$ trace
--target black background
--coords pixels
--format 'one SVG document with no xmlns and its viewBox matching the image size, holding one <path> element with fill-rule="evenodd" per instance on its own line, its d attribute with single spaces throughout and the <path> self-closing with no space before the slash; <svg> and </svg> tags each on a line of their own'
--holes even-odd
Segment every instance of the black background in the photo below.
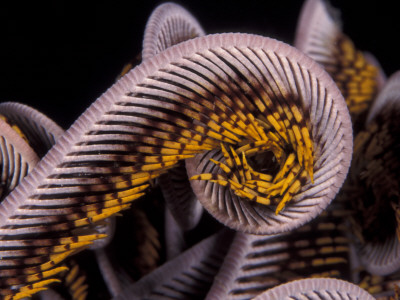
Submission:
<svg viewBox="0 0 400 300">
<path fill-rule="evenodd" d="M 151 12 L 161 1 L 132 1 L 128 2 L 108 1 L 87 1 L 80 3 L 68 1 L 40 2 L 32 1 L 28 5 L 17 1 L 12 6 L 0 4 L 0 101 L 16 101 L 31 105 L 43 112 L 66 128 L 99 96 L 112 84 L 124 65 L 140 53 L 144 29 L 147 19 Z M 299 12 L 303 1 L 292 0 L 268 1 L 243 1 L 239 2 L 202 0 L 204 1 L 182 1 L 178 2 L 194 14 L 203 26 L 207 33 L 228 32 L 244 32 L 261 34 L 292 43 Z M 354 1 L 337 0 L 330 3 L 341 10 L 344 32 L 352 38 L 358 48 L 373 53 L 378 59 L 388 76 L 400 68 L 398 41 L 400 22 L 395 2 L 376 1 L 369 3 Z"/>
</svg>

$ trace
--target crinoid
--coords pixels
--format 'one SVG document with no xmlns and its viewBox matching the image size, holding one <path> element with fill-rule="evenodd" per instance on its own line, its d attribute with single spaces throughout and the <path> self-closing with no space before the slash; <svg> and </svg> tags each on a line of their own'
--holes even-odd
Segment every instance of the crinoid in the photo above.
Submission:
<svg viewBox="0 0 400 300">
<path fill-rule="evenodd" d="M 367 299 L 373 297 L 349 281 L 359 284 L 375 295 L 373 278 L 399 270 L 388 246 L 398 245 L 400 206 L 398 199 L 396 144 L 396 105 L 386 107 L 397 99 L 398 75 L 390 76 L 388 82 L 376 58 L 362 51 L 341 26 L 337 16 L 325 1 L 309 0 L 304 2 L 296 32 L 293 20 L 294 45 L 263 34 L 235 33 L 209 34 L 192 13 L 180 5 L 169 2 L 156 6 L 145 25 L 141 52 L 117 74 L 113 74 L 110 86 L 66 131 L 41 113 L 23 104 L 6 102 L 0 105 L 0 297 L 11 300 L 29 297 L 87 299 L 249 299 L 282 299 L 286 297 L 331 298 Z M 389 282 L 395 277 L 380 277 L 380 294 L 394 291 Z M 390 272 L 377 272 L 377 260 L 391 265 Z M 375 229 L 389 223 L 390 231 L 380 239 Z M 335 201 L 354 159 L 346 187 Z M 353 128 L 357 134 L 353 158 Z M 93 282 L 104 283 L 93 289 Z"/>
</svg>

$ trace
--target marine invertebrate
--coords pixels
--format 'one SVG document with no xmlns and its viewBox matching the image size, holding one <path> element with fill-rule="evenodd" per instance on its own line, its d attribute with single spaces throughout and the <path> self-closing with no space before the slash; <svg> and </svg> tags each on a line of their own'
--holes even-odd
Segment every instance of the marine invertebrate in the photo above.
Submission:
<svg viewBox="0 0 400 300">
<path fill-rule="evenodd" d="M 386 275 L 398 270 L 400 265 L 399 254 L 398 220 L 399 186 L 398 178 L 399 166 L 397 155 L 397 150 L 400 144 L 398 139 L 399 99 L 399 73 L 397 72 L 390 77 L 375 101 L 368 115 L 365 128 L 355 137 L 355 156 L 352 166 L 352 172 L 348 183 L 350 187 L 345 195 L 346 199 L 350 199 L 354 210 L 354 233 L 358 240 L 358 247 L 360 247 L 361 259 L 367 270 L 376 275 Z"/>
<path fill-rule="evenodd" d="M 340 187 L 342 169 L 329 175 L 324 168 L 328 162 L 327 157 L 334 157 L 345 170 L 346 161 L 350 158 L 351 141 L 350 124 L 346 115 L 341 115 L 347 109 L 337 97 L 337 92 L 331 90 L 329 83 L 323 87 L 318 87 L 327 77 L 307 62 L 307 58 L 283 45 L 277 44 L 272 52 L 244 52 L 229 50 L 217 55 L 227 55 L 231 59 L 223 71 L 231 76 L 235 76 L 234 72 L 239 73 L 238 85 L 251 96 L 258 107 L 267 116 L 265 120 L 255 111 L 256 119 L 267 128 L 271 128 L 267 134 L 273 135 L 260 140 L 254 139 L 254 144 L 249 142 L 238 150 L 242 158 L 235 154 L 236 150 L 223 150 L 228 165 L 217 164 L 230 178 L 219 175 L 202 175 L 192 178 L 209 180 L 232 188 L 238 194 L 234 196 L 226 193 L 225 189 L 209 185 L 193 185 L 194 190 L 205 207 L 230 226 L 243 230 L 253 231 L 249 228 L 255 227 L 257 233 L 271 233 L 289 229 L 318 214 L 320 210 L 313 211 L 308 208 L 309 215 L 302 214 L 301 201 L 307 206 L 319 203 L 330 202 L 330 196 L 336 193 L 334 184 L 317 196 L 326 187 L 323 182 L 335 176 Z M 295 120 L 300 112 L 297 107 L 304 106 L 303 112 L 309 110 L 310 116 L 310 124 L 315 151 L 312 155 L 315 160 L 314 175 L 306 168 L 308 160 L 301 156 L 309 157 L 303 147 L 307 146 L 306 138 L 299 132 L 303 125 L 296 124 L 296 122 L 308 123 L 303 118 Z M 273 170 L 273 166 L 267 166 L 272 160 L 265 157 L 265 164 L 258 167 L 268 169 L 273 175 L 251 171 L 245 159 L 246 150 L 253 155 L 259 151 L 276 158 L 281 171 Z M 254 205 L 241 201 L 237 202 L 237 195 L 259 202 L 266 204 L 274 202 L 267 197 L 263 198 L 262 193 L 278 195 L 278 206 L 275 212 L 279 212 L 287 201 L 295 194 L 299 194 L 299 198 L 293 201 L 293 215 L 288 207 L 284 213 L 273 216 L 270 209 L 263 205 Z M 192 176 L 214 167 L 214 164 L 207 163 L 210 157 L 217 161 L 218 152 L 209 152 L 188 161 L 188 173 Z M 307 185 L 306 173 L 314 177 L 315 182 L 314 189 L 310 181 Z M 285 144 L 285 138 L 275 143 L 274 134 L 279 137 L 289 136 Z M 250 193 L 249 187 L 255 186 L 259 193 Z M 243 69 L 241 61 L 249 61 L 250 65 Z M 268 123 L 275 121 L 275 117 L 284 126 Z M 301 176 L 298 167 L 303 163 L 304 172 Z M 281 178 L 282 174 L 292 178 L 286 182 Z M 295 154 L 286 153 L 288 145 Z M 308 76 L 312 77 L 308 83 L 302 81 Z M 330 133 L 325 128 L 334 128 Z M 242 181 L 233 180 L 236 176 Z M 257 67 L 261 60 L 261 69 Z M 263 73 L 263 67 L 269 71 Z M 304 193 L 299 193 L 301 186 Z M 268 220 L 262 217 L 268 215 Z M 333 143 L 326 143 L 329 139 Z M 234 166 L 235 173 L 231 171 Z M 276 42 L 271 41 L 271 46 Z M 335 190 L 328 191 L 331 187 Z M 315 71 L 317 75 L 311 75 Z M 246 81 L 240 81 L 244 77 Z M 284 112 L 281 116 L 278 112 Z M 292 144 L 298 143 L 297 147 Z M 264 83 L 266 88 L 262 89 Z"/>
<path fill-rule="evenodd" d="M 21 104 L 8 102 L 0 104 L 0 109 L 2 136 L 0 165 L 2 172 L 1 190 L 3 198 L 14 189 L 27 174 L 35 166 L 39 159 L 36 153 L 43 155 L 63 132 L 55 123 L 39 112 L 31 108 Z M 34 241 L 30 243 L 22 238 L 13 241 L 7 237 L 2 241 L 0 253 L 1 259 L 1 270 L 2 278 L 7 278 L 18 272 L 17 269 L 26 265 L 29 270 L 23 280 L 29 281 L 38 281 L 33 273 L 34 268 L 30 268 L 30 265 L 53 253 L 65 251 L 65 246 L 53 244 L 49 241 Z M 49 279 L 29 285 L 21 287 L 19 291 L 19 297 L 28 296 L 43 289 L 44 285 L 60 281 L 57 279 Z M 25 251 L 20 251 L 16 246 L 19 242 L 25 245 L 29 250 Z M 66 270 L 66 266 L 60 266 L 55 269 L 58 273 Z M 69 249 L 74 249 L 77 244 L 72 243 Z M 7 290 L 2 290 L 0 295 L 8 294 Z M 33 246 L 37 246 L 35 250 L 29 248 Z M 79 245 L 82 246 L 88 243 L 88 242 Z M 26 259 L 28 255 L 32 259 Z M 42 247 L 46 245 L 51 247 Z M 4 282 L 1 283 L 4 288 Z"/>
<path fill-rule="evenodd" d="M 170 48 L 142 64 L 124 77 L 106 93 L 66 132 L 22 184 L 1 203 L 11 207 L 3 221 L 3 233 L 10 237 L 16 234 L 41 234 L 45 236 L 53 231 L 65 231 L 72 227 L 81 227 L 102 219 L 127 207 L 129 202 L 143 195 L 143 190 L 148 186 L 147 181 L 158 176 L 180 160 L 219 146 L 220 142 L 235 143 L 241 141 L 237 136 L 247 136 L 246 131 L 258 127 L 258 135 L 262 136 L 263 132 L 250 111 L 242 115 L 243 120 L 235 125 L 236 119 L 219 119 L 228 117 L 224 102 L 219 99 L 215 108 L 207 97 L 198 99 L 191 90 L 172 83 L 176 80 L 192 85 L 190 81 L 177 75 L 173 70 L 187 61 L 187 57 L 203 60 L 196 53 L 213 49 L 220 52 L 224 47 L 241 48 L 248 47 L 265 56 L 267 49 L 272 54 L 278 50 L 283 60 L 292 53 L 301 57 L 297 63 L 304 67 L 312 83 L 316 75 L 329 83 L 321 91 L 330 105 L 330 110 L 337 118 L 332 119 L 316 112 L 327 124 L 332 124 L 336 131 L 334 135 L 324 135 L 318 130 L 325 130 L 323 126 L 313 129 L 316 137 L 331 139 L 334 146 L 340 154 L 334 156 L 342 163 L 334 173 L 339 175 L 339 187 L 349 162 L 351 147 L 351 133 L 348 119 L 337 107 L 343 100 L 323 71 L 310 60 L 288 46 L 265 38 L 248 35 L 231 35 L 227 34 L 199 38 Z M 316 182 L 326 182 L 323 169 L 329 166 L 321 161 L 333 154 L 326 151 L 325 144 L 316 148 L 317 166 L 314 176 Z M 311 116 L 318 106 L 304 89 L 298 97 L 310 105 Z M 330 189 L 322 184 L 311 192 L 314 198 L 316 193 Z M 187 115 L 200 121 L 192 127 L 188 121 Z M 205 81 L 204 96 L 213 97 L 209 89 Z M 190 98 L 201 100 L 204 106 L 197 106 Z M 51 221 L 53 225 L 43 228 L 39 223 Z M 295 80 L 289 82 L 288 91 L 295 88 Z M 18 199 L 27 199 L 22 202 L 24 209 L 19 208 Z M 213 109 L 225 113 L 217 117 Z M 55 209 L 51 207 L 63 205 L 69 208 Z M 328 192 L 326 206 L 333 194 Z M 265 106 L 259 101 L 258 105 L 265 111 Z M 177 106 L 184 100 L 186 107 Z M 212 119 L 217 118 L 224 128 Z M 13 217 L 9 214 L 13 211 L 17 214 Z M 300 69 L 295 77 L 302 75 Z M 210 118 L 200 114 L 206 112 Z M 194 128 L 192 132 L 184 127 Z M 78 212 L 88 210 L 83 215 Z M 18 226 L 11 225 L 17 221 Z"/>
<path fill-rule="evenodd" d="M 354 122 L 362 115 L 364 119 L 371 103 L 385 80 L 385 76 L 376 60 L 368 53 L 366 54 L 357 49 L 351 39 L 342 32 L 340 21 L 335 10 L 326 3 L 319 0 L 309 0 L 304 3 L 297 27 L 295 46 L 324 66 L 325 70 L 332 76 L 345 98 Z"/>
<path fill-rule="evenodd" d="M 182 30 L 183 34 L 179 39 L 172 30 L 170 40 L 154 53 L 145 58 L 143 63 L 125 76 L 99 99 L 73 126 L 61 139 L 30 177 L 8 197 L 5 204 L 10 208 L 2 221 L 8 223 L 1 229 L 13 240 L 11 233 L 22 234 L 33 241 L 32 230 L 45 241 L 59 233 L 67 237 L 66 242 L 82 238 L 82 234 L 72 229 L 89 225 L 128 207 L 130 202 L 141 196 L 149 186 L 150 181 L 164 174 L 184 159 L 192 180 L 192 186 L 202 202 L 218 219 L 239 230 L 260 233 L 275 233 L 296 227 L 315 217 L 333 198 L 342 184 L 349 164 L 351 152 L 351 136 L 350 121 L 341 95 L 328 75 L 314 62 L 298 51 L 280 42 L 258 36 L 239 34 L 226 34 L 204 37 L 173 46 L 177 42 L 193 36 L 193 30 Z M 48 266 L 72 253 L 67 251 L 61 255 L 50 257 L 47 264 L 36 265 L 34 270 L 21 269 L 6 279 L 4 286 L 14 283 L 12 288 L 19 289 L 24 281 L 24 274 L 39 271 L 32 279 L 38 287 L 49 282 L 38 277 L 55 274 L 55 269 L 46 270 Z M 51 225 L 46 233 L 40 223 Z M 16 203 L 26 198 L 30 205 Z M 79 248 L 87 245 L 79 242 Z"/>
</svg>

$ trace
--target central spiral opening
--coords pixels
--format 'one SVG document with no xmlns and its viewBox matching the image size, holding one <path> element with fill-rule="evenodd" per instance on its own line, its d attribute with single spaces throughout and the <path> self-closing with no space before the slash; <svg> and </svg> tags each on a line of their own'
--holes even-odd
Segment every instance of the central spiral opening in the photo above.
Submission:
<svg viewBox="0 0 400 300">
<path fill-rule="evenodd" d="M 267 139 L 253 142 L 244 143 L 236 149 L 230 144 L 221 143 L 221 151 L 225 159 L 218 161 L 214 159 L 209 159 L 219 167 L 222 172 L 218 172 L 198 175 L 192 177 L 191 180 L 207 180 L 212 182 L 229 188 L 237 196 L 246 200 L 266 205 L 276 205 L 275 212 L 277 215 L 301 188 L 309 177 L 305 165 L 307 162 L 299 160 L 299 154 L 302 150 L 296 151 L 288 145 L 283 143 L 279 143 Z"/>
<path fill-rule="evenodd" d="M 280 168 L 280 164 L 272 151 L 268 151 L 260 152 L 248 157 L 247 160 L 250 167 L 254 170 L 260 173 L 269 174 L 273 176 L 274 177 L 278 172 Z"/>
</svg>

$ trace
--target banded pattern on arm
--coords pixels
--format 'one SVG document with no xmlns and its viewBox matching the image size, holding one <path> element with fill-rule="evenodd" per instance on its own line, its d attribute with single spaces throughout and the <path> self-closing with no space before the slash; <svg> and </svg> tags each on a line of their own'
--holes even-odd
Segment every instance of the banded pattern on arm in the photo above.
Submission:
<svg viewBox="0 0 400 300">
<path fill-rule="evenodd" d="M 145 30 L 143 42 L 142 59 L 145 60 L 153 56 L 170 47 L 186 40 L 205 35 L 204 31 L 195 17 L 183 7 L 177 4 L 170 2 L 159 5 L 154 11 L 153 11 L 147 22 Z"/>
<path fill-rule="evenodd" d="M 66 236 L 60 238 L 28 239 L 20 235 L 8 235 L 5 240 L 0 241 L 0 273 L 2 277 L 0 281 L 0 295 L 8 299 L 14 293 L 16 298 L 27 297 L 41 290 L 45 290 L 47 285 L 61 280 L 52 277 L 67 268 L 63 266 L 56 266 L 56 264 L 77 249 L 88 245 L 94 240 L 105 235 L 94 234 L 96 235 Z M 0 124 L 2 135 L 1 149 L 2 183 L 2 198 L 16 187 L 27 173 L 32 170 L 39 160 L 36 153 L 45 154 L 63 131 L 58 125 L 41 113 L 25 105 L 7 102 L 0 104 Z M 7 287 L 12 284 L 18 285 L 18 288 L 12 289 Z M 21 272 L 21 268 L 26 268 L 25 272 Z M 37 148 L 32 149 L 30 145 Z M 39 267 L 35 266 L 41 264 Z"/>
<path fill-rule="evenodd" d="M 14 128 L 2 118 L 0 118 L 0 203 L 19 183 L 37 163 L 40 160 L 36 154 L 23 138 L 23 134 L 19 130 L 19 128 L 14 126 Z"/>
<path fill-rule="evenodd" d="M 198 21 L 182 6 L 172 3 L 164 3 L 157 7 L 152 13 L 146 25 L 144 36 L 142 55 L 143 59 L 147 59 L 172 46 L 181 42 L 201 36 L 205 34 Z M 199 222 L 203 209 L 192 192 L 189 180 L 187 176 L 184 162 L 182 161 L 173 168 L 161 176 L 158 181 L 162 190 L 165 201 L 182 232 L 191 229 Z"/>
<path fill-rule="evenodd" d="M 349 37 L 343 34 L 337 12 L 324 1 L 318 0 L 307 0 L 304 5 L 299 20 L 296 35 L 295 46 L 322 65 L 333 78 L 344 96 L 354 122 L 362 113 L 364 116 L 381 87 L 382 77 L 382 73 L 379 66 L 367 56 L 357 49 Z"/>
<path fill-rule="evenodd" d="M 10 124 L 15 124 L 26 138 L 30 146 L 37 154 L 40 158 L 44 156 L 50 148 L 54 145 L 56 140 L 63 134 L 64 130 L 52 120 L 40 112 L 35 109 L 23 104 L 14 102 L 4 102 L 0 104 L 0 115 L 7 119 Z"/>
<path fill-rule="evenodd" d="M 367 270 L 373 274 L 386 275 L 397 271 L 400 267 L 400 220 L 399 216 L 400 198 L 400 161 L 398 155 L 400 144 L 400 72 L 395 72 L 387 81 L 370 110 L 365 128 L 356 135 L 354 143 L 354 158 L 352 162 L 351 171 L 347 185 L 349 191 L 345 196 L 352 206 L 355 212 L 353 216 L 353 228 L 355 236 L 357 236 L 361 259 Z"/>
<path fill-rule="evenodd" d="M 329 210 L 324 212 L 317 218 L 310 223 L 290 232 L 266 236 L 237 233 L 224 262 L 208 294 L 209 299 L 250 299 L 256 296 L 262 291 L 293 280 L 310 277 L 332 277 L 350 280 L 351 272 L 349 265 L 349 241 L 346 236 L 347 228 L 344 223 L 345 217 L 349 216 L 350 212 L 340 209 L 334 204 L 334 209 L 330 206 Z"/>
<path fill-rule="evenodd" d="M 186 161 L 189 176 L 193 179 L 202 181 L 192 182 L 192 187 L 202 204 L 218 219 L 225 224 L 238 230 L 261 234 L 270 234 L 292 229 L 314 218 L 332 199 L 342 184 L 348 169 L 352 150 L 352 137 L 350 121 L 347 108 L 336 86 L 327 74 L 315 64 L 311 66 L 305 57 L 293 51 L 286 53 L 280 46 L 279 51 L 229 48 L 211 52 L 217 55 L 229 66 L 230 70 L 223 64 L 217 65 L 235 81 L 235 97 L 240 97 L 242 103 L 232 97 L 236 103 L 241 103 L 254 129 L 237 144 L 223 143 L 218 150 L 206 152 Z M 239 109 L 234 115 L 240 116 Z"/>
<path fill-rule="evenodd" d="M 23 248 L 25 243 L 16 240 L 46 240 L 74 235 L 74 229 L 92 224 L 129 207 L 129 203 L 143 195 L 151 180 L 171 168 L 179 161 L 209 150 L 221 148 L 221 143 L 237 145 L 272 139 L 286 141 L 295 150 L 297 162 L 309 175 L 313 174 L 315 183 L 323 183 L 310 189 L 329 190 L 326 203 L 320 204 L 320 197 L 313 204 L 322 210 L 338 190 L 346 173 L 351 153 L 351 127 L 343 99 L 326 73 L 314 62 L 295 49 L 278 41 L 258 36 L 241 34 L 223 34 L 197 38 L 172 47 L 145 61 L 122 78 L 106 92 L 59 138 L 54 146 L 27 177 L 2 203 L 0 209 L 0 238 L 2 246 L 6 242 L 16 243 Z M 1 278 L 2 286 L 15 286 L 23 282 L 29 274 L 43 271 L 62 260 L 70 251 L 44 262 L 39 259 L 33 260 L 30 267 L 14 270 Z M 225 58 L 239 52 L 263 62 L 262 67 L 265 72 L 256 73 L 261 82 L 255 81 L 249 70 L 256 68 L 253 62 L 248 69 L 242 65 L 240 71 Z M 270 93 L 257 94 L 251 87 L 258 86 L 260 82 L 271 83 Z M 271 99 L 278 101 L 282 110 L 274 111 L 269 108 L 274 103 Z M 310 184 L 300 189 L 299 194 L 308 196 Z M 332 171 L 327 169 L 331 163 L 339 165 Z M 332 156 L 332 162 L 320 161 Z M 39 277 L 31 276 L 29 280 L 34 281 Z M 305 117 L 310 111 L 310 121 Z M 326 187 L 326 175 L 330 181 Z M 237 58 L 235 65 L 242 64 Z M 280 92 L 277 97 L 273 92 Z"/>
</svg>

